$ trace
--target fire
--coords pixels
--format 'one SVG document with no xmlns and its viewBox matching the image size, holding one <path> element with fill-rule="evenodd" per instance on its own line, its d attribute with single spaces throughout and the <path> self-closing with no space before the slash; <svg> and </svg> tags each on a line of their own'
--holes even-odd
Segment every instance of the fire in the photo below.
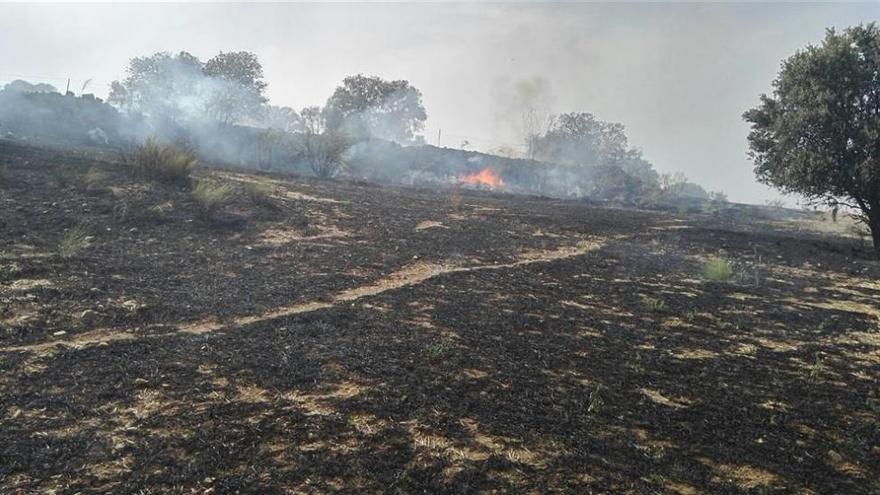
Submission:
<svg viewBox="0 0 880 495">
<path fill-rule="evenodd" d="M 459 183 L 480 186 L 484 186 L 494 188 L 502 186 L 503 182 L 500 176 L 490 169 L 485 168 L 477 172 L 458 177 Z"/>
</svg>

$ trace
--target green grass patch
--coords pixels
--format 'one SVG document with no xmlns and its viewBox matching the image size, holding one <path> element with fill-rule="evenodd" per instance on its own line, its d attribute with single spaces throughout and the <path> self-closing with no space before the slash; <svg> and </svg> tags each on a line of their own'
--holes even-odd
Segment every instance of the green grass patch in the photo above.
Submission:
<svg viewBox="0 0 880 495">
<path fill-rule="evenodd" d="M 732 263 L 725 257 L 721 256 L 712 256 L 704 263 L 702 273 L 704 279 L 716 282 L 727 282 L 732 281 L 735 277 L 735 275 Z"/>
</svg>

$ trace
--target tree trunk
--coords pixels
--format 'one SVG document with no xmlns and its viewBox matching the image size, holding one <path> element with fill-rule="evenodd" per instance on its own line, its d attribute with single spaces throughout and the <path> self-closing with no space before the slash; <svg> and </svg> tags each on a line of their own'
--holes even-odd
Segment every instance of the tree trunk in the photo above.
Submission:
<svg viewBox="0 0 880 495">
<path fill-rule="evenodd" d="M 875 254 L 880 259 L 880 214 L 875 214 L 873 217 L 869 218 L 869 228 L 871 232 Z"/>
</svg>

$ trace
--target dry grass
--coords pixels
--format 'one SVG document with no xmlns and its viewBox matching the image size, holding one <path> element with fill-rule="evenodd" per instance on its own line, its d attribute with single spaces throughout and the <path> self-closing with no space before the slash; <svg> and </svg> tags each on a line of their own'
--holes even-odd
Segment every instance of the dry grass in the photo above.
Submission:
<svg viewBox="0 0 880 495">
<path fill-rule="evenodd" d="M 182 150 L 173 145 L 161 144 L 154 138 L 148 138 L 143 145 L 137 147 L 131 158 L 130 164 L 134 172 L 139 176 L 165 183 L 177 185 L 187 185 L 190 179 L 190 175 L 197 165 L 197 157 L 191 152 Z"/>
<path fill-rule="evenodd" d="M 276 209 L 278 206 L 274 198 L 275 194 L 275 188 L 269 184 L 253 182 L 249 182 L 244 185 L 244 190 L 246 195 L 253 204 L 269 209 Z"/>
<path fill-rule="evenodd" d="M 212 218 L 224 208 L 229 203 L 232 193 L 232 187 L 225 183 L 214 181 L 200 180 L 192 191 L 192 196 L 197 203 L 203 215 L 208 218 Z"/>
<path fill-rule="evenodd" d="M 660 313 L 665 312 L 666 308 L 666 303 L 661 299 L 652 297 L 645 295 L 641 295 L 641 301 L 644 306 L 650 311 L 654 313 Z"/>
<path fill-rule="evenodd" d="M 105 185 L 109 178 L 109 175 L 104 171 L 93 166 L 86 173 L 83 178 L 83 181 L 88 191 L 93 191 L 101 189 Z"/>
<path fill-rule="evenodd" d="M 89 246 L 89 235 L 85 228 L 81 226 L 76 226 L 67 231 L 59 242 L 57 250 L 58 254 L 65 258 L 73 257 L 81 252 Z"/>
</svg>

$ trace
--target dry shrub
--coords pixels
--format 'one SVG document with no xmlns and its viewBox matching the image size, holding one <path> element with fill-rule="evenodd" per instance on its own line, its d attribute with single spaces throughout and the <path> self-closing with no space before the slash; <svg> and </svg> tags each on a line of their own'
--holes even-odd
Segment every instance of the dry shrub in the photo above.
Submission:
<svg viewBox="0 0 880 495">
<path fill-rule="evenodd" d="M 275 190 L 271 185 L 263 183 L 247 183 L 244 187 L 245 194 L 252 203 L 258 206 L 270 209 L 277 209 L 278 206 L 274 198 Z"/>
<path fill-rule="evenodd" d="M 130 164 L 136 174 L 142 177 L 173 185 L 189 185 L 190 175 L 198 163 L 197 158 L 194 153 L 179 148 L 173 145 L 160 143 L 154 138 L 148 138 L 143 145 L 137 147 L 132 155 Z"/>
</svg>

